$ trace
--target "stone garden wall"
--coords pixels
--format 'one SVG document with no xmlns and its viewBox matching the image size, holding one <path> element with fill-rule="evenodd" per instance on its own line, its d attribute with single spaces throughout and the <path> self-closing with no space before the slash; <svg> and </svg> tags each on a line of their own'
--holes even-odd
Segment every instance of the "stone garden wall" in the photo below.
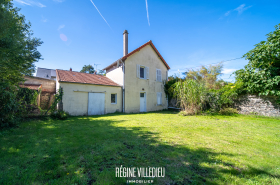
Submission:
<svg viewBox="0 0 280 185">
<path fill-rule="evenodd" d="M 276 103 L 278 97 L 268 96 L 247 95 L 243 95 L 239 97 L 235 104 L 235 108 L 236 108 L 239 110 L 240 114 L 256 114 L 266 116 L 280 116 L 280 108 L 279 104 Z"/>
</svg>

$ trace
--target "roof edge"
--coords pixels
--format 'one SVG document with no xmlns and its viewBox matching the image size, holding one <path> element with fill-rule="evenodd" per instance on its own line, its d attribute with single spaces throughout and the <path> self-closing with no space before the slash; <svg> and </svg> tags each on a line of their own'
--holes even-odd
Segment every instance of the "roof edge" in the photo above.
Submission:
<svg viewBox="0 0 280 185">
<path fill-rule="evenodd" d="M 143 48 L 148 45 L 152 45 L 151 46 L 154 50 L 165 65 L 169 71 L 170 68 L 169 65 L 168 65 L 159 52 L 154 45 L 150 39 L 149 41 L 136 49 L 124 56 L 111 64 L 102 70 L 106 70 L 114 65 L 120 60 L 125 61 L 128 57 L 132 55 L 138 51 L 139 51 Z"/>
</svg>

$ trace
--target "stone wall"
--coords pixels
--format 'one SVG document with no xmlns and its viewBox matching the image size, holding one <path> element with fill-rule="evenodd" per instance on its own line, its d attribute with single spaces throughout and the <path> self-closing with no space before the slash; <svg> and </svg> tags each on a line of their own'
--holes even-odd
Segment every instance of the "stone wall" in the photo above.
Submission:
<svg viewBox="0 0 280 185">
<path fill-rule="evenodd" d="M 280 116 L 280 107 L 278 103 L 277 105 L 277 97 L 271 96 L 266 96 L 248 95 L 243 95 L 239 97 L 235 104 L 235 107 L 239 110 L 240 114 L 256 114 L 266 116 Z"/>
</svg>

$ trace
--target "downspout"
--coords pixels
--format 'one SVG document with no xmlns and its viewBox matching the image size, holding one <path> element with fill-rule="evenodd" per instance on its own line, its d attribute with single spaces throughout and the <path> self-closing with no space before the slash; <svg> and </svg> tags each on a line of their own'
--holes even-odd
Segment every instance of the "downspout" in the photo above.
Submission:
<svg viewBox="0 0 280 185">
<path fill-rule="evenodd" d="M 123 104 L 122 109 L 123 107 L 123 114 L 125 111 L 125 65 L 124 61 L 121 60 L 121 61 L 123 64 L 122 68 L 123 67 L 122 71 L 123 69 L 123 88 L 122 86 L 123 95 L 122 93 L 123 96 L 122 101 L 123 99 Z"/>
</svg>

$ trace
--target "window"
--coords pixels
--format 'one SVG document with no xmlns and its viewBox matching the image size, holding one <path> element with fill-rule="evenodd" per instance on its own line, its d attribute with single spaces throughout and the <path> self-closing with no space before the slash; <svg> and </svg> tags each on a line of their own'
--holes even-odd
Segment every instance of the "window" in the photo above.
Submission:
<svg viewBox="0 0 280 185">
<path fill-rule="evenodd" d="M 163 93 L 159 92 L 157 94 L 157 105 L 162 105 L 162 94 Z"/>
<path fill-rule="evenodd" d="M 145 71 L 145 67 L 142 67 L 141 65 L 140 70 L 140 78 L 145 78 L 145 74 L 144 76 Z"/>
<path fill-rule="evenodd" d="M 117 104 L 117 94 L 111 94 L 111 104 Z"/>
<path fill-rule="evenodd" d="M 149 79 L 149 67 L 143 66 L 137 64 L 137 70 L 136 68 L 137 72 L 136 70 L 137 78 L 144 79 Z"/>
<path fill-rule="evenodd" d="M 162 80 L 161 70 L 160 69 L 156 69 L 156 81 L 157 81 L 161 82 Z"/>
<path fill-rule="evenodd" d="M 145 97 L 145 93 L 140 93 L 140 97 Z"/>
</svg>

